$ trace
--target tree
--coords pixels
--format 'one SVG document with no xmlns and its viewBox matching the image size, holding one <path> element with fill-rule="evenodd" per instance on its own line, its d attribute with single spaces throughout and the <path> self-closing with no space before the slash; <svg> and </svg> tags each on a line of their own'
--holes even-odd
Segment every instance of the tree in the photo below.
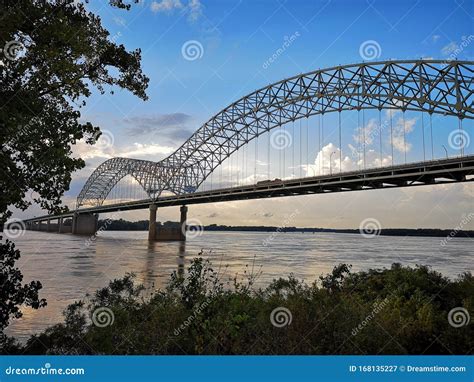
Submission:
<svg viewBox="0 0 474 382">
<path fill-rule="evenodd" d="M 100 129 L 89 122 L 79 122 L 81 108 L 91 94 L 91 88 L 96 88 L 102 93 L 116 86 L 130 91 L 145 101 L 148 78 L 141 72 L 141 53 L 139 49 L 130 52 L 122 45 L 118 45 L 109 39 L 109 33 L 101 24 L 100 18 L 87 10 L 82 3 L 72 0 L 3 0 L 0 4 L 2 19 L 0 26 L 0 45 L 3 49 L 2 65 L 0 65 L 0 141 L 2 145 L 0 173 L 0 224 L 10 216 L 9 206 L 25 209 L 31 204 L 24 198 L 28 191 L 35 191 L 35 201 L 49 211 L 59 212 L 66 208 L 61 206 L 61 196 L 68 190 L 72 172 L 85 166 L 83 159 L 71 157 L 71 146 L 83 138 L 92 145 L 100 135 Z M 120 0 L 109 0 L 113 7 L 128 9 L 130 5 Z"/>
<path fill-rule="evenodd" d="M 0 227 L 11 215 L 11 207 L 25 209 L 32 203 L 24 198 L 28 192 L 34 191 L 34 201 L 50 212 L 58 213 L 67 209 L 61 205 L 61 198 L 69 186 L 72 172 L 85 166 L 83 159 L 72 157 L 72 146 L 81 139 L 92 145 L 100 137 L 100 129 L 89 122 L 80 122 L 81 110 L 94 87 L 103 93 L 117 87 L 128 90 L 143 100 L 147 99 L 146 90 L 149 79 L 141 72 L 141 50 L 127 51 L 124 46 L 115 44 L 109 37 L 109 32 L 102 26 L 100 18 L 87 10 L 84 4 L 75 0 L 0 0 L 0 46 L 1 50 L 0 69 Z M 2 331 L 8 325 L 10 318 L 21 317 L 19 306 L 23 304 L 35 308 L 45 306 L 45 301 L 37 296 L 42 284 L 36 281 L 22 285 L 22 273 L 14 265 L 20 254 L 15 248 L 13 242 L 0 243 L 0 327 Z M 131 5 L 121 0 L 108 0 L 112 7 L 128 10 Z"/>
<path fill-rule="evenodd" d="M 20 258 L 20 252 L 14 249 L 14 245 L 11 241 L 7 240 L 5 244 L 0 243 L 0 310 L 0 334 L 7 327 L 11 318 L 19 318 L 23 316 L 18 306 L 25 305 L 37 309 L 46 305 L 46 300 L 39 298 L 38 292 L 42 287 L 41 283 L 37 281 L 33 281 L 28 284 L 22 285 L 23 276 L 18 268 L 15 268 L 15 261 Z"/>
</svg>

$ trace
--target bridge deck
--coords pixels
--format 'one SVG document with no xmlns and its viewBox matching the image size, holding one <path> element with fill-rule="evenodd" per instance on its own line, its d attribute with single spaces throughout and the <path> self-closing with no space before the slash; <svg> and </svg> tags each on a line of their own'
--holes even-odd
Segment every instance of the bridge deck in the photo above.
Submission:
<svg viewBox="0 0 474 382">
<path fill-rule="evenodd" d="M 164 207 L 180 205 L 209 203 L 229 201 L 302 195 L 401 187 L 470 181 L 474 180 L 466 177 L 474 176 L 474 155 L 414 163 L 402 165 L 370 169 L 319 176 L 285 180 L 275 183 L 264 183 L 214 190 L 197 192 L 190 194 L 176 195 L 161 197 L 154 202 L 158 207 Z M 75 213 L 105 213 L 148 208 L 153 201 L 149 199 L 78 209 Z M 46 215 L 25 220 L 27 222 L 73 216 L 74 211 L 60 215 Z"/>
</svg>

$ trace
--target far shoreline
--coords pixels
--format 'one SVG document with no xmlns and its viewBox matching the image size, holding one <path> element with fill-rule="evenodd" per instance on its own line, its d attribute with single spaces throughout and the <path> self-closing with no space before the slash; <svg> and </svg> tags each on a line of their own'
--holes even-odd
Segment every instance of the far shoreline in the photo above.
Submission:
<svg viewBox="0 0 474 382">
<path fill-rule="evenodd" d="M 215 232 L 260 232 L 271 233 L 275 232 L 284 233 L 332 233 L 361 234 L 360 229 L 339 229 L 312 227 L 288 227 L 266 226 L 232 226 L 212 224 L 202 226 L 202 231 Z M 470 230 L 450 229 L 422 228 L 415 229 L 407 228 L 383 228 L 373 234 L 375 235 L 390 236 L 436 237 L 453 238 L 474 238 L 474 231 Z M 141 221 L 132 222 L 121 219 L 119 220 L 99 220 L 99 227 L 103 226 L 106 231 L 148 231 L 148 221 L 143 220 Z M 162 224 L 169 225 L 177 225 L 178 223 L 169 221 Z"/>
</svg>

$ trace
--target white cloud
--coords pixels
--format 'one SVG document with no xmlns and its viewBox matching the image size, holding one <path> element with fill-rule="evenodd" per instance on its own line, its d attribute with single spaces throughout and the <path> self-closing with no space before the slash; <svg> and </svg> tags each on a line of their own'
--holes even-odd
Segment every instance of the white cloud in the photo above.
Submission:
<svg viewBox="0 0 474 382">
<path fill-rule="evenodd" d="M 163 0 L 159 2 L 155 1 L 152 2 L 150 7 L 152 11 L 152 12 L 156 13 L 163 12 L 170 12 L 174 10 L 175 9 L 180 9 L 184 8 L 180 0 Z"/>
<path fill-rule="evenodd" d="M 393 133 L 393 145 L 396 150 L 400 152 L 408 152 L 412 149 L 412 144 L 408 142 L 408 134 L 412 132 L 416 123 L 416 118 L 405 119 L 405 123 L 402 118 L 398 118 L 394 126 Z"/>
<path fill-rule="evenodd" d="M 118 152 L 115 156 L 125 157 L 130 158 L 138 158 L 153 155 L 153 156 L 160 155 L 168 155 L 174 152 L 175 148 L 167 146 L 162 146 L 158 144 L 149 144 L 133 143 L 133 149 L 128 151 Z"/>
<path fill-rule="evenodd" d="M 163 156 L 168 155 L 175 151 L 176 148 L 153 143 L 145 144 L 147 143 L 133 143 L 131 148 L 127 149 L 119 149 L 112 145 L 100 144 L 100 138 L 96 145 L 89 145 L 81 141 L 73 147 L 73 152 L 76 157 L 80 157 L 86 161 L 97 160 L 105 160 L 114 157 L 123 157 L 137 159 L 145 159 L 144 157 L 154 156 L 150 160 L 157 161 L 163 158 Z M 151 158 L 145 158 L 149 160 Z"/>
<path fill-rule="evenodd" d="M 159 13 L 161 12 L 170 14 L 175 10 L 180 10 L 186 12 L 188 15 L 188 20 L 191 22 L 195 22 L 201 17 L 203 8 L 200 0 L 191 0 L 185 5 L 179 0 L 162 0 L 160 1 L 153 1 L 150 7 L 151 11 L 155 13 Z"/>
<path fill-rule="evenodd" d="M 442 54 L 444 55 L 448 55 L 457 50 L 458 49 L 458 45 L 454 42 L 450 42 L 450 43 L 444 46 L 441 50 Z"/>
<path fill-rule="evenodd" d="M 192 22 L 197 21 L 202 14 L 202 5 L 200 1 L 201 0 L 190 0 L 189 4 L 188 5 L 188 13 L 189 11 L 188 20 Z"/>
</svg>

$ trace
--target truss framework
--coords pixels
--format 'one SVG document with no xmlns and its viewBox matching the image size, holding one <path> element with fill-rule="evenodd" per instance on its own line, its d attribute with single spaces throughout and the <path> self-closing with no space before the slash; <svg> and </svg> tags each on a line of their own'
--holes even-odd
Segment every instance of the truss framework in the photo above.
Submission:
<svg viewBox="0 0 474 382">
<path fill-rule="evenodd" d="M 352 110 L 375 109 L 392 109 L 416 111 L 474 119 L 474 61 L 462 61 L 418 60 L 414 61 L 389 61 L 341 66 L 315 71 L 289 78 L 260 89 L 240 99 L 227 107 L 214 116 L 194 133 L 181 147 L 168 157 L 158 162 L 124 158 L 113 158 L 104 162 L 92 173 L 77 198 L 77 207 L 85 205 L 97 206 L 102 204 L 111 190 L 125 175 L 132 175 L 153 201 L 164 191 L 170 191 L 178 195 L 194 192 L 209 175 L 231 154 L 260 135 L 289 122 L 319 114 Z"/>
</svg>

